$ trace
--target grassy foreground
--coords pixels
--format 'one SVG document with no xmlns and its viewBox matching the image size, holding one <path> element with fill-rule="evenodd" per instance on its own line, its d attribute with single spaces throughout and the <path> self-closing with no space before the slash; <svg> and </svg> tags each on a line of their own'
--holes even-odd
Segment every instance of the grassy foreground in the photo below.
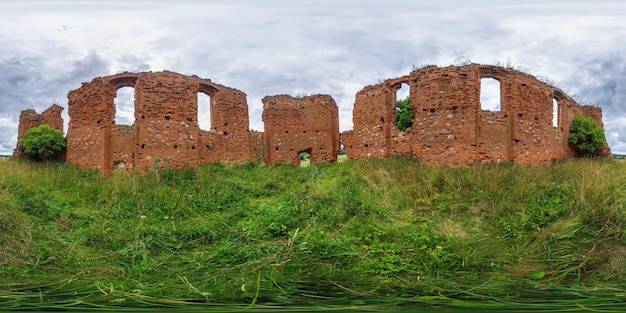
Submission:
<svg viewBox="0 0 626 313">
<path fill-rule="evenodd" d="M 302 168 L 284 165 L 209 165 L 194 171 L 159 171 L 146 176 L 117 174 L 109 178 L 64 164 L 45 165 L 14 161 L 0 161 L 0 309 L 187 307 L 204 309 L 209 305 L 230 305 L 246 307 L 353 306 L 378 308 L 404 306 L 515 309 L 588 309 L 617 312 L 626 308 L 626 163 L 609 160 L 574 160 L 534 167 L 505 164 L 462 168 L 422 167 L 409 158 L 390 158 L 383 160 L 348 161 L 338 164 L 325 164 Z"/>
</svg>

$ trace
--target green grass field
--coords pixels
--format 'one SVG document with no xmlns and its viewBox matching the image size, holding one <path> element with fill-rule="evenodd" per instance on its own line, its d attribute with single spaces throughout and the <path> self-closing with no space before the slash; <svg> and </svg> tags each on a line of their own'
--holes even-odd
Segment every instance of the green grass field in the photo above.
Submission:
<svg viewBox="0 0 626 313">
<path fill-rule="evenodd" d="M 398 157 L 381 160 L 344 161 L 334 164 L 317 164 L 306 167 L 253 164 L 233 165 L 213 164 L 194 171 L 163 170 L 144 176 L 119 173 L 109 177 L 63 164 L 42 164 L 0 160 L 0 309 L 25 309 L 86 308 L 121 309 L 155 307 L 191 309 L 225 304 L 235 308 L 306 308 L 321 310 L 344 307 L 378 310 L 408 306 L 426 308 L 533 309 L 622 311 L 626 306 L 626 163 L 609 160 L 570 160 L 542 166 L 490 165 L 459 168 L 421 166 L 411 158 Z"/>
</svg>

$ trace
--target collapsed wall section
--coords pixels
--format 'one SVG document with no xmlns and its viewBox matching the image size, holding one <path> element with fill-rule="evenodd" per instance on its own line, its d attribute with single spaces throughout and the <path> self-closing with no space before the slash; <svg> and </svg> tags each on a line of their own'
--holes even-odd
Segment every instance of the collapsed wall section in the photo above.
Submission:
<svg viewBox="0 0 626 313">
<path fill-rule="evenodd" d="M 483 163 L 513 162 L 523 164 L 537 164 L 574 156 L 575 152 L 568 142 L 569 128 L 575 115 L 591 116 L 601 126 L 601 109 L 581 106 L 558 89 L 539 81 L 533 76 L 508 68 L 473 64 L 467 66 L 442 68 L 430 66 L 413 71 L 408 80 L 404 77 L 388 80 L 380 84 L 366 87 L 357 94 L 353 114 L 354 130 L 342 134 L 342 141 L 350 158 L 382 157 L 408 153 L 425 164 L 469 165 Z M 393 96 L 398 82 L 406 82 L 410 88 L 411 108 L 415 115 L 412 127 L 403 132 L 398 131 L 390 121 L 395 121 L 395 100 Z M 498 81 L 500 86 L 500 110 L 483 109 L 480 102 L 481 82 L 482 78 L 492 78 Z"/>
<path fill-rule="evenodd" d="M 40 114 L 36 113 L 36 111 L 32 109 L 28 109 L 21 112 L 18 124 L 18 145 L 13 152 L 13 157 L 25 157 L 24 150 L 19 145 L 19 140 L 24 137 L 25 133 L 29 130 L 44 124 L 50 126 L 51 128 L 59 130 L 63 132 L 64 122 L 62 116 L 63 108 L 56 104 L 54 104 Z M 53 155 L 52 159 L 64 159 L 64 153 Z"/>
<path fill-rule="evenodd" d="M 107 77 L 97 78 L 68 94 L 70 122 L 68 133 L 68 162 L 82 167 L 99 169 L 107 175 L 116 169 L 147 171 L 160 167 L 195 168 L 200 164 L 216 162 L 244 162 L 253 157 L 249 154 L 261 148 L 250 148 L 252 141 L 248 128 L 248 112 L 245 94 L 240 91 L 213 83 L 195 76 L 188 76 L 166 71 L 154 73 L 124 73 Z M 116 125 L 114 100 L 117 90 L 123 87 L 133 87 L 135 91 L 134 110 L 135 114 L 133 125 Z M 205 131 L 198 126 L 198 93 L 205 93 L 211 97 L 211 129 Z"/>
<path fill-rule="evenodd" d="M 409 84 L 409 77 L 406 76 L 389 80 L 377 85 L 368 86 L 356 94 L 353 115 L 353 121 L 354 127 L 352 133 L 344 133 L 342 136 L 342 143 L 349 157 L 356 159 L 375 157 L 379 158 L 392 154 L 400 154 L 407 153 L 405 147 L 404 136 L 400 134 L 395 125 L 396 119 L 396 93 L 403 83 Z"/>
<path fill-rule="evenodd" d="M 135 86 L 136 102 L 136 113 L 138 154 L 135 161 L 136 165 L 140 170 L 145 171 L 151 168 L 165 166 L 177 168 L 196 168 L 198 164 L 197 151 L 198 138 L 197 111 L 197 83 L 185 76 L 169 72 L 164 72 L 151 75 L 141 75 L 138 79 Z"/>
<path fill-rule="evenodd" d="M 479 90 L 480 79 L 476 71 L 470 68 L 460 67 L 453 71 L 449 69 L 430 66 L 411 73 L 411 100 L 415 117 L 410 135 L 411 149 L 414 157 L 427 164 L 446 164 L 455 165 L 464 162 L 472 162 L 478 151 L 478 121 L 480 111 Z M 498 115 L 491 117 L 497 119 Z"/>
<path fill-rule="evenodd" d="M 115 89 L 106 79 L 98 78 L 90 83 L 83 83 L 82 87 L 68 93 L 68 113 L 70 118 L 67 136 L 67 162 L 85 168 L 95 168 L 100 170 L 104 173 L 110 173 L 112 169 L 111 131 L 114 125 L 115 108 L 113 102 L 115 95 Z"/>
<path fill-rule="evenodd" d="M 300 164 L 300 153 L 309 152 L 311 164 L 326 162 L 336 162 L 339 149 L 339 139 L 338 108 L 334 100 L 329 95 L 317 95 L 295 98 L 285 95 L 269 96 L 262 99 L 264 106 L 262 118 L 265 126 L 263 156 L 265 163 L 272 164 L 277 162 L 298 165 Z"/>
<path fill-rule="evenodd" d="M 198 78 L 169 72 L 147 73 L 125 73 L 95 79 L 68 94 L 70 122 L 68 133 L 67 161 L 78 166 L 99 169 L 106 175 L 117 169 L 146 171 L 163 166 L 182 168 L 194 168 L 201 164 L 220 162 L 244 162 L 261 158 L 268 164 L 279 162 L 298 165 L 300 153 L 310 152 L 312 163 L 335 161 L 342 144 L 350 158 L 357 159 L 407 154 L 427 164 L 468 165 L 479 163 L 513 162 L 523 164 L 537 164 L 574 156 L 575 152 L 568 142 L 569 130 L 574 115 L 590 116 L 602 127 L 602 112 L 598 107 L 581 106 L 559 89 L 541 82 L 532 76 L 509 68 L 472 64 L 467 66 L 442 68 L 430 66 L 415 70 L 408 75 L 366 87 L 356 94 L 353 116 L 354 129 L 339 134 L 337 105 L 330 96 L 320 95 L 297 98 L 286 96 L 265 97 L 263 116 L 265 133 L 248 131 L 248 110 L 245 93 Z M 135 91 L 135 118 L 132 125 L 115 125 L 115 99 L 117 90 L 124 87 L 133 87 Z M 412 126 L 403 131 L 396 127 L 396 94 L 403 83 L 409 86 L 410 109 L 415 115 Z M 481 105 L 481 81 L 490 77 L 499 83 L 499 109 L 485 109 Z M 210 130 L 199 127 L 198 97 L 200 93 L 210 96 Z M 40 123 L 43 118 L 27 110 L 20 119 L 20 136 L 32 125 Z M 41 116 L 58 116 L 50 121 L 62 130 L 61 107 L 52 107 L 49 113 L 44 112 Z M 599 154 L 610 154 L 608 147 Z"/>
<path fill-rule="evenodd" d="M 260 150 L 251 136 L 248 128 L 249 122 L 247 101 L 245 93 L 237 90 L 220 86 L 218 88 L 205 82 L 201 81 L 199 85 L 199 92 L 207 94 L 211 97 L 211 130 L 199 130 L 199 164 L 205 164 L 219 162 L 233 162 L 240 163 L 248 161 L 255 158 L 255 150 Z"/>
</svg>

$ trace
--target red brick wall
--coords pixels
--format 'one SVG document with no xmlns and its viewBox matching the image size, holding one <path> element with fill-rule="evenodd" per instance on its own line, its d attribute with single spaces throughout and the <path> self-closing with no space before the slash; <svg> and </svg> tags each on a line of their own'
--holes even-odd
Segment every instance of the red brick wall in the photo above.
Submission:
<svg viewBox="0 0 626 313">
<path fill-rule="evenodd" d="M 407 154 L 427 164 L 468 165 L 482 163 L 513 162 L 523 164 L 537 164 L 575 156 L 567 141 L 572 120 L 575 115 L 591 116 L 602 127 L 602 112 L 598 107 L 581 106 L 560 90 L 546 84 L 527 74 L 508 68 L 472 64 L 467 66 L 442 68 L 431 66 L 415 70 L 408 75 L 366 87 L 356 94 L 353 115 L 354 130 L 339 133 L 337 104 L 329 95 L 319 95 L 296 98 L 288 96 L 268 96 L 263 99 L 265 133 L 249 131 L 248 110 L 245 93 L 195 76 L 186 76 L 170 72 L 126 73 L 95 79 L 68 94 L 70 122 L 68 132 L 67 162 L 78 166 L 99 169 L 107 175 L 117 168 L 146 172 L 155 167 L 193 168 L 205 163 L 256 161 L 260 156 L 268 164 L 279 162 L 299 165 L 299 152 L 310 151 L 312 163 L 336 161 L 341 142 L 350 158 L 357 159 Z M 114 98 L 119 87 L 135 87 L 135 121 L 131 126 L 116 125 Z M 396 93 L 403 83 L 409 85 L 411 104 L 415 117 L 412 127 L 401 133 L 395 126 L 395 112 Z M 61 107 L 54 106 L 39 116 L 30 109 L 21 113 L 18 138 L 29 128 L 45 122 L 62 130 Z M 501 110 L 493 112 L 480 109 L 480 87 L 482 78 L 493 78 L 500 82 Z M 203 130 L 198 125 L 198 93 L 205 93 L 211 97 L 211 129 Z M 559 102 L 559 121 L 556 127 L 552 124 L 553 98 Z M 610 155 L 608 147 L 600 153 Z"/>
<path fill-rule="evenodd" d="M 157 167 L 194 168 L 201 164 L 215 162 L 244 162 L 251 159 L 250 134 L 248 128 L 248 112 L 245 94 L 240 91 L 213 83 L 209 80 L 167 72 L 125 73 L 107 77 L 97 78 L 68 94 L 70 122 L 68 132 L 68 162 L 85 168 L 97 168 L 109 175 L 115 168 L 134 169 L 145 172 Z M 135 87 L 135 121 L 131 126 L 115 125 L 115 99 L 117 90 L 123 87 Z M 211 130 L 201 130 L 198 124 L 198 92 L 207 93 L 211 98 Z"/>
<path fill-rule="evenodd" d="M 426 164 L 470 165 L 478 163 L 511 162 L 523 164 L 537 164 L 574 156 L 574 152 L 567 142 L 571 121 L 575 115 L 591 116 L 602 125 L 600 108 L 581 106 L 558 89 L 539 81 L 533 76 L 510 69 L 472 64 L 467 66 L 441 68 L 430 66 L 412 72 L 409 76 L 388 80 L 378 85 L 366 87 L 357 94 L 353 115 L 354 131 L 342 135 L 348 156 L 355 159 L 411 153 L 413 157 Z M 412 127 L 405 132 L 398 131 L 390 121 L 395 121 L 395 93 L 399 82 L 407 82 L 410 87 L 411 102 L 415 117 Z M 500 82 L 501 94 L 501 110 L 494 112 L 480 109 L 480 86 L 481 78 L 494 78 Z M 553 98 L 559 102 L 559 123 L 557 127 L 552 126 Z"/>
<path fill-rule="evenodd" d="M 284 95 L 263 97 L 264 108 L 263 113 L 263 121 L 265 126 L 264 139 L 264 149 L 263 154 L 265 163 L 270 164 L 279 162 L 300 165 L 299 154 L 304 151 L 311 152 L 311 164 L 323 162 L 336 162 L 339 149 L 338 109 L 335 102 L 330 96 L 324 95 L 307 96 L 302 98 L 295 98 Z"/>
</svg>

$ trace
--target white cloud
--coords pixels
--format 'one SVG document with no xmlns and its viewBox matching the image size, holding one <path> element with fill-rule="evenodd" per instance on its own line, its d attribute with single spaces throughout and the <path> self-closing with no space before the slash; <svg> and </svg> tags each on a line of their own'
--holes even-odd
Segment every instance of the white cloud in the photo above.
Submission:
<svg viewBox="0 0 626 313">
<path fill-rule="evenodd" d="M 457 57 L 464 56 L 475 62 L 492 64 L 509 60 L 539 76 L 546 76 L 592 103 L 598 102 L 612 118 L 624 116 L 623 103 L 626 80 L 617 67 L 623 61 L 619 56 L 626 55 L 626 47 L 621 43 L 626 36 L 626 25 L 622 22 L 626 9 L 626 2 L 613 0 L 589 1 L 533 0 L 523 2 L 442 0 L 438 1 L 402 1 L 390 2 L 367 0 L 271 1 L 201 1 L 181 0 L 174 2 L 138 0 L 134 1 L 96 1 L 25 0 L 0 2 L 0 119 L 14 120 L 0 135 L 16 137 L 18 112 L 31 107 L 41 111 L 55 101 L 66 107 L 66 93 L 79 87 L 81 82 L 123 71 L 169 70 L 211 79 L 217 83 L 239 89 L 248 94 L 251 129 L 262 129 L 260 99 L 266 95 L 327 93 L 339 104 L 340 126 L 343 131 L 352 128 L 352 108 L 356 92 L 365 86 L 386 79 L 408 74 L 413 65 L 434 64 L 443 66 L 452 64 Z M 618 124 L 607 121 L 606 128 L 613 149 L 621 149 L 626 130 Z M 612 60 L 616 65 L 603 68 L 599 65 Z M 0 153 L 6 153 L 8 148 L 1 146 Z M 125 117 L 131 119 L 130 110 Z"/>
<path fill-rule="evenodd" d="M 17 144 L 17 131 L 18 123 L 16 119 L 4 116 L 0 116 L 0 155 L 10 155 Z"/>
<path fill-rule="evenodd" d="M 619 154 L 626 154 L 626 116 L 620 116 L 610 117 L 605 116 L 604 119 L 605 135 L 608 143 L 611 148 L 612 153 Z"/>
</svg>

